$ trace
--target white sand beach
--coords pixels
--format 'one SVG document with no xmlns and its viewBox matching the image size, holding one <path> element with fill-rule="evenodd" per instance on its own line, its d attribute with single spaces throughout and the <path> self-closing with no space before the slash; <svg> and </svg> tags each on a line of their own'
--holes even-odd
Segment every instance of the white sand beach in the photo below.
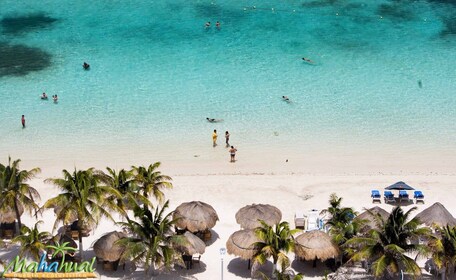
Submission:
<svg viewBox="0 0 456 280">
<path fill-rule="evenodd" d="M 179 268 L 159 275 L 155 279 L 221 279 L 221 263 L 220 248 L 225 247 L 229 235 L 240 228 L 235 219 L 235 213 L 243 206 L 254 203 L 268 203 L 277 207 L 283 212 L 283 220 L 288 221 L 294 229 L 294 212 L 304 212 L 311 209 L 321 210 L 328 207 L 328 199 L 332 192 L 343 198 L 343 206 L 352 206 L 357 212 L 374 206 L 370 197 L 370 191 L 375 188 L 383 192 L 383 188 L 399 181 L 403 181 L 424 193 L 425 203 L 405 206 L 406 210 L 417 205 L 416 214 L 437 201 L 443 203 L 452 214 L 456 216 L 456 206 L 453 202 L 454 195 L 452 195 L 456 181 L 455 174 L 418 173 L 414 174 L 399 174 L 361 173 L 357 174 L 306 173 L 295 166 L 295 170 L 286 170 L 282 168 L 272 168 L 266 165 L 261 168 L 253 166 L 248 167 L 240 161 L 233 164 L 210 162 L 200 165 L 188 163 L 188 167 L 167 165 L 166 160 L 160 169 L 163 173 L 172 176 L 174 188 L 165 192 L 166 198 L 170 200 L 170 210 L 174 210 L 181 203 L 196 200 L 206 202 L 214 207 L 220 219 L 213 229 L 211 242 L 202 256 L 200 265 L 188 270 Z M 57 193 L 56 187 L 43 183 L 43 179 L 61 176 L 61 169 L 55 167 L 55 163 L 40 166 L 43 172 L 30 183 L 41 193 L 41 204 Z M 250 279 L 250 273 L 247 269 L 247 263 L 231 255 L 224 255 L 224 279 Z M 85 253 L 85 257 L 93 256 L 92 243 L 105 233 L 118 229 L 111 221 L 102 220 L 99 225 L 88 237 L 83 239 Z M 309 263 L 293 261 L 292 268 L 304 274 L 306 279 L 320 279 L 328 269 L 321 262 L 315 270 Z M 120 269 L 116 272 L 106 272 L 98 268 L 101 279 L 144 279 L 144 272 L 140 269 L 134 271 L 127 265 L 126 271 Z M 55 218 L 52 210 L 47 210 L 40 219 L 45 222 L 40 229 L 51 231 Z M 0 258 L 7 260 L 14 255 L 14 246 L 7 250 L 2 249 Z M 22 222 L 30 227 L 37 220 L 25 213 L 22 217 Z M 393 207 L 382 203 L 374 203 L 388 211 Z M 32 168 L 25 160 L 21 168 Z M 269 263 L 262 269 L 271 270 L 273 265 Z M 262 172 L 269 167 L 273 172 Z M 101 170 L 105 166 L 93 166 Z M 128 165 L 115 168 L 128 168 Z M 290 254 L 292 261 L 295 255 Z M 78 167 L 84 168 L 91 165 Z M 325 169 L 321 166 L 321 172 Z"/>
</svg>

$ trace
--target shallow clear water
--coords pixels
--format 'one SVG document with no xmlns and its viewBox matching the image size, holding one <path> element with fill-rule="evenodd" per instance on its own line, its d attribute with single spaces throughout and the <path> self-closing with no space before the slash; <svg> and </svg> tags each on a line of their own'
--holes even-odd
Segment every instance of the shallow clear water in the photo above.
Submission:
<svg viewBox="0 0 456 280">
<path fill-rule="evenodd" d="M 456 114 L 456 5 L 427 1 L 329 1 L 59 1 L 4 1 L 0 1 L 0 54 L 16 66 L 0 64 L 0 120 L 0 156 L 47 158 L 75 158 L 80 160 L 101 155 L 105 157 L 165 156 L 177 160 L 201 153 L 211 146 L 211 132 L 215 127 L 219 132 L 219 141 L 223 141 L 223 131 L 230 130 L 233 144 L 244 149 L 272 153 L 279 151 L 304 156 L 309 153 L 363 154 L 374 151 L 378 157 L 400 153 L 455 156 Z M 19 62 L 23 58 L 24 69 L 46 56 L 41 53 L 32 55 L 27 51 L 16 54 L 17 45 L 38 48 L 50 55 L 50 65 L 41 70 L 18 74 Z M 43 90 L 49 95 L 59 94 L 59 104 L 38 99 Z M 205 121 L 206 117 L 224 119 L 222 123 L 212 124 Z M 26 114 L 27 128 L 21 129 L 20 117 Z M 84 71 L 81 66 L 84 60 L 91 64 L 91 71 Z M 305 56 L 316 62 L 313 66 L 300 59 Z M 288 104 L 280 99 L 285 94 L 293 101 Z M 212 28 L 203 28 L 206 21 L 212 21 Z M 214 28 L 217 20 L 223 25 L 220 29 Z"/>
</svg>

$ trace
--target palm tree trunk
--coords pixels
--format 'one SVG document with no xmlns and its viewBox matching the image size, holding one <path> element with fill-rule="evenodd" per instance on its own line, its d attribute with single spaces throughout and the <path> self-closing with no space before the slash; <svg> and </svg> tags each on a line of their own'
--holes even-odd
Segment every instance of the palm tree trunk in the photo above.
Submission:
<svg viewBox="0 0 456 280">
<path fill-rule="evenodd" d="M 22 226 L 21 221 L 21 217 L 19 216 L 21 216 L 19 212 L 18 204 L 16 203 L 18 203 L 16 199 L 15 198 L 14 204 L 14 208 L 16 216 L 17 222 L 18 223 L 15 223 L 16 230 L 16 234 L 20 234 L 20 230 Z"/>
</svg>

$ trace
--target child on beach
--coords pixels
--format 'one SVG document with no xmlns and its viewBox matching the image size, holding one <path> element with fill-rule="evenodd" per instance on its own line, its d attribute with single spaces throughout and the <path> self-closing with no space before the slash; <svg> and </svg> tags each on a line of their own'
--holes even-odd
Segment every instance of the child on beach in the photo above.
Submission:
<svg viewBox="0 0 456 280">
<path fill-rule="evenodd" d="M 229 139 L 230 135 L 228 131 L 225 132 L 226 143 L 226 147 L 229 147 Z"/>
<path fill-rule="evenodd" d="M 217 137 L 217 132 L 214 128 L 214 131 L 212 135 L 213 145 L 214 148 L 217 144 L 216 145 Z"/>
</svg>

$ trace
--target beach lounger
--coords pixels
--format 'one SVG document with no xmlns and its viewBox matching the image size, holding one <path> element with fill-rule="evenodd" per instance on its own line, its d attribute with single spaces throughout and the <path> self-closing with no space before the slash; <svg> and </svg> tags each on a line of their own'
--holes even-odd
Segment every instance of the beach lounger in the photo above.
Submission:
<svg viewBox="0 0 456 280">
<path fill-rule="evenodd" d="M 377 202 L 381 203 L 381 196 L 379 191 L 377 190 L 373 190 L 371 191 L 371 195 L 372 201 L 373 203 L 377 201 Z"/>
<path fill-rule="evenodd" d="M 420 202 L 424 203 L 424 194 L 420 191 L 414 191 L 414 198 L 416 202 L 416 203 Z"/>
<path fill-rule="evenodd" d="M 393 194 L 391 191 L 384 191 L 384 202 L 387 203 L 392 203 L 396 202 Z"/>
<path fill-rule="evenodd" d="M 404 190 L 400 190 L 399 193 L 399 200 L 400 202 L 404 201 L 408 202 L 409 201 L 409 197 L 408 193 Z"/>
<path fill-rule="evenodd" d="M 294 217 L 295 227 L 297 229 L 304 229 L 305 227 L 305 217 L 303 213 L 301 212 L 296 212 Z"/>
</svg>

